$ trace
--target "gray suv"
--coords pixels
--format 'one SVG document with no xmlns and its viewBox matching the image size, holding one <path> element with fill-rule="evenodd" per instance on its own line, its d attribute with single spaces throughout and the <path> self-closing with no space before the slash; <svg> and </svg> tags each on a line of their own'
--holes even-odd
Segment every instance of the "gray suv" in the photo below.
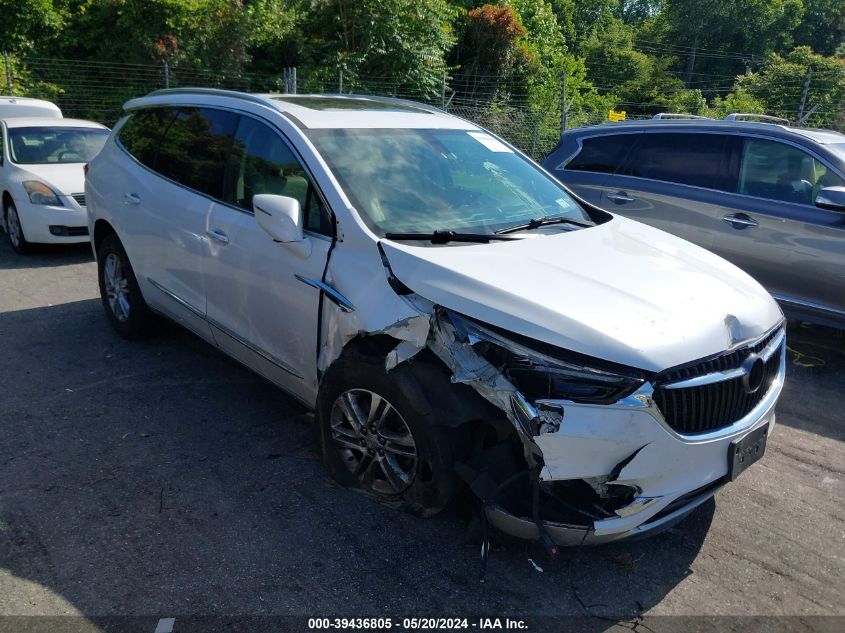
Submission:
<svg viewBox="0 0 845 633">
<path fill-rule="evenodd" d="M 768 122 L 744 121 L 733 115 L 726 120 L 696 119 L 665 119 L 605 124 L 568 131 L 544 162 L 544 167 L 581 198 L 595 205 L 670 232 L 714 252 L 744 269 L 762 283 L 777 299 L 789 317 L 845 329 L 845 135 L 830 131 L 795 128 Z"/>
</svg>

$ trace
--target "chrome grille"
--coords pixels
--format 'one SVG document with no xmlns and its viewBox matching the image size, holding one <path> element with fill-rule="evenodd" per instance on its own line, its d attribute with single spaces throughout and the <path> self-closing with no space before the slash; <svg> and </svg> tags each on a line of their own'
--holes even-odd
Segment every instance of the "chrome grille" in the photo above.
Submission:
<svg viewBox="0 0 845 633">
<path fill-rule="evenodd" d="M 71 194 L 71 196 L 80 206 L 85 207 L 86 207 L 86 201 L 85 194 L 83 193 L 74 193 L 76 194 Z"/>
<path fill-rule="evenodd" d="M 732 424 L 752 411 L 763 399 L 772 387 L 780 367 L 783 345 L 779 345 L 765 361 L 761 387 L 753 393 L 747 393 L 743 383 L 743 375 L 732 376 L 731 371 L 739 369 L 745 359 L 752 353 L 759 353 L 782 334 L 782 329 L 778 329 L 754 344 L 707 360 L 666 371 L 656 377 L 653 398 L 667 423 L 679 433 L 694 434 L 712 431 Z M 670 388 L 668 384 L 705 377 L 723 372 L 727 378 L 704 384 Z"/>
</svg>

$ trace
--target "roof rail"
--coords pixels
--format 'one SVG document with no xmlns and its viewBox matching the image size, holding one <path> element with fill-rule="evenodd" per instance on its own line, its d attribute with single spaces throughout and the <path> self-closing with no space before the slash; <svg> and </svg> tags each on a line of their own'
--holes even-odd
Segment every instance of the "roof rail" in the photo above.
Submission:
<svg viewBox="0 0 845 633">
<path fill-rule="evenodd" d="M 682 113 L 658 113 L 651 118 L 654 120 L 679 119 L 702 119 L 711 120 L 711 117 L 690 114 Z"/>
<path fill-rule="evenodd" d="M 768 115 L 751 113 L 731 113 L 723 119 L 727 121 L 755 121 L 789 126 L 791 122 L 787 119 Z"/>
<path fill-rule="evenodd" d="M 194 87 L 181 87 L 179 88 L 166 88 L 153 91 L 143 96 L 148 97 L 166 95 L 191 94 L 201 94 L 237 98 L 268 106 L 268 99 L 248 93 L 237 91 L 214 88 Z"/>
</svg>

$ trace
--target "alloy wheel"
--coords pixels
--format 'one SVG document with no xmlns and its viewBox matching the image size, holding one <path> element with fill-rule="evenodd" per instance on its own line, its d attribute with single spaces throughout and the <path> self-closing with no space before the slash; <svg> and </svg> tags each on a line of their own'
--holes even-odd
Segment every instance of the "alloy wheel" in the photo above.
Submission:
<svg viewBox="0 0 845 633">
<path fill-rule="evenodd" d="M 336 399 L 331 412 L 331 429 L 332 439 L 344 464 L 363 487 L 383 495 L 397 495 L 409 487 L 413 481 L 417 466 L 417 453 L 415 441 L 407 424 L 399 413 L 386 399 L 371 391 L 364 389 L 353 389 L 344 392 Z"/>
<path fill-rule="evenodd" d="M 16 210 L 15 206 L 10 206 L 7 211 L 7 227 L 10 240 L 15 249 L 19 247 L 21 243 L 22 232 L 19 219 Z"/>
<path fill-rule="evenodd" d="M 130 312 L 128 281 L 124 274 L 121 258 L 115 253 L 109 253 L 104 261 L 103 270 L 103 279 L 108 303 L 111 310 L 116 319 L 121 322 L 128 320 Z"/>
</svg>

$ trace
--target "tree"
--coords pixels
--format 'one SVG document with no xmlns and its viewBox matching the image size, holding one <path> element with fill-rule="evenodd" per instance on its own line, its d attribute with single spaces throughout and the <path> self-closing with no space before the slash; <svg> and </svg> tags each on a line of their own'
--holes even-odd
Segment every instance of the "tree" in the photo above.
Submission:
<svg viewBox="0 0 845 633">
<path fill-rule="evenodd" d="M 435 95 L 439 92 L 445 69 L 445 55 L 455 42 L 451 26 L 457 11 L 444 0 L 315 0 L 304 27 L 311 43 L 307 61 L 320 71 L 315 74 L 315 81 L 336 82 L 339 71 L 344 73 L 344 82 L 350 85 L 363 78 L 379 78 L 380 83 L 371 87 L 386 93 L 408 92 L 415 95 Z"/>
<path fill-rule="evenodd" d="M 4 16 L 0 22 L 0 39 L 4 51 L 13 54 L 27 53 L 45 44 L 59 33 L 64 21 L 64 16 L 61 6 L 57 6 L 52 0 L 0 0 L 0 15 Z"/>
<path fill-rule="evenodd" d="M 808 47 L 798 47 L 784 56 L 771 54 L 760 71 L 737 79 L 737 90 L 743 90 L 765 106 L 766 113 L 792 119 L 797 117 L 808 69 L 812 68 L 812 76 L 806 100 L 805 112 L 817 105 L 816 113 L 809 119 L 809 124 L 822 126 L 834 122 L 845 106 L 845 62 L 839 59 L 816 54 Z"/>
<path fill-rule="evenodd" d="M 814 51 L 822 55 L 833 55 L 840 46 L 845 47 L 845 3 L 841 0 L 803 0 L 804 6 L 804 11 L 802 20 L 796 31 L 795 40 L 797 44 L 810 46 Z"/>
</svg>

